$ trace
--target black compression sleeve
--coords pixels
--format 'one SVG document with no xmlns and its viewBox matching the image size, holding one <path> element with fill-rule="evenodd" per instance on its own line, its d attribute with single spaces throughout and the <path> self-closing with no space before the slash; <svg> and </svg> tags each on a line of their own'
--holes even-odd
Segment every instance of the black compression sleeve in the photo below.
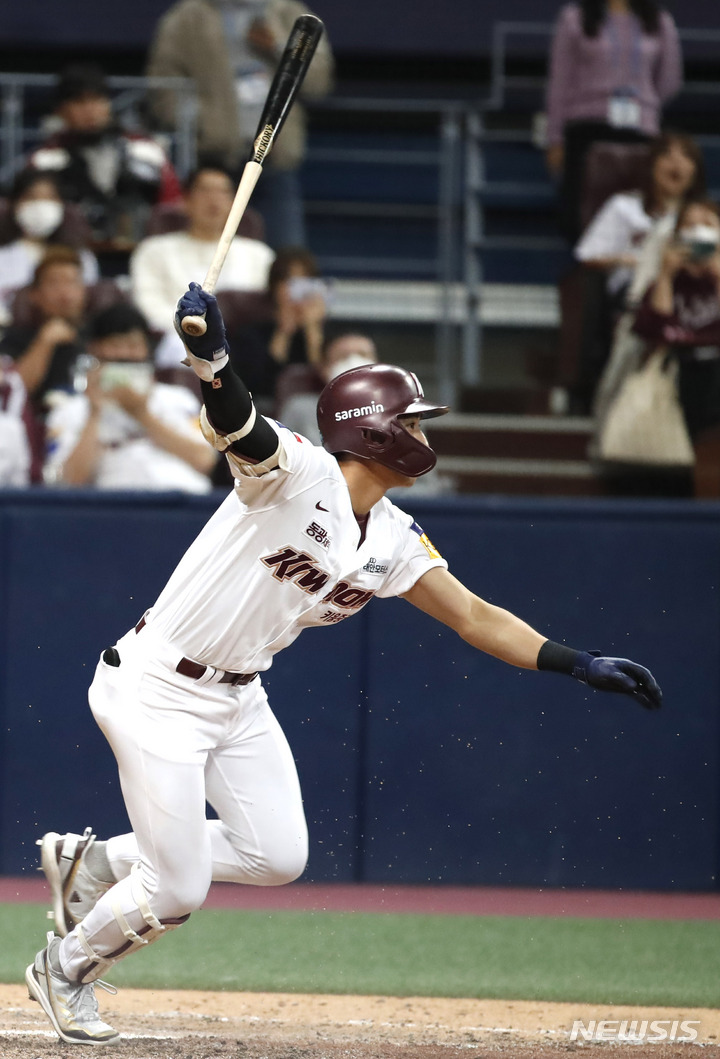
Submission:
<svg viewBox="0 0 720 1059">
<path fill-rule="evenodd" d="M 542 644 L 537 657 L 537 669 L 542 670 L 548 670 L 572 675 L 580 652 L 564 645 L 548 640 Z"/>
<path fill-rule="evenodd" d="M 229 363 L 214 376 L 213 382 L 201 381 L 202 394 L 209 420 L 217 432 L 224 434 L 231 434 L 241 428 L 251 415 L 253 408 L 253 401 L 250 393 L 231 365 Z M 244 437 L 230 446 L 231 451 L 256 462 L 262 462 L 274 454 L 278 446 L 277 432 L 258 414 L 253 429 Z"/>
</svg>

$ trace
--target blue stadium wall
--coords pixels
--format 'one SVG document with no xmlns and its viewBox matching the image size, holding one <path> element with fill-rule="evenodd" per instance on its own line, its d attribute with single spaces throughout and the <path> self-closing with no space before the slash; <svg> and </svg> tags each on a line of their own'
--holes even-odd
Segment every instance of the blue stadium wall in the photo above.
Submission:
<svg viewBox="0 0 720 1059">
<path fill-rule="evenodd" d="M 439 502 L 402 497 L 462 580 L 493 602 L 509 607 L 553 638 L 641 660 L 653 669 L 664 687 L 666 704 L 660 713 L 648 713 L 624 698 L 595 693 L 563 676 L 520 671 L 470 649 L 459 638 L 400 600 L 374 601 L 359 616 L 335 628 L 307 631 L 265 677 L 272 703 L 289 737 L 300 771 L 311 834 L 310 880 L 707 890 L 717 888 L 718 846 L 720 651 L 720 505 L 678 502 L 526 501 L 493 498 Z M 89 823 L 103 836 L 128 828 L 112 756 L 88 711 L 86 693 L 99 652 L 138 620 L 221 497 L 52 494 L 37 492 L 0 493 L 0 874 L 35 871 L 35 839 L 46 830 L 81 830 Z"/>
</svg>

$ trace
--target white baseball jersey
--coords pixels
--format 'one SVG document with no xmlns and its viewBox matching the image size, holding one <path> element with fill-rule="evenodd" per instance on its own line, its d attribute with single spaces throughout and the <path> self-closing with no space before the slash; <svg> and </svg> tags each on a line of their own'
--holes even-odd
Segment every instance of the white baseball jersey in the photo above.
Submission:
<svg viewBox="0 0 720 1059">
<path fill-rule="evenodd" d="M 119 881 L 99 899 L 82 923 L 82 936 L 72 930 L 61 944 L 60 963 L 70 979 L 98 973 L 128 952 L 128 923 L 135 931 L 158 919 L 165 923 L 203 905 L 210 880 L 276 886 L 299 877 L 307 862 L 308 842 L 300 787 L 292 754 L 258 678 L 241 685 L 185 676 L 175 665 L 182 656 L 215 669 L 247 674 L 270 667 L 274 653 L 291 643 L 304 627 L 333 624 L 355 613 L 374 596 L 404 594 L 430 568 L 447 565 L 410 517 L 384 498 L 371 509 L 363 542 L 346 483 L 335 457 L 285 428 L 272 424 L 280 438 L 280 466 L 268 472 L 230 462 L 239 476 L 235 487 L 186 552 L 138 632 L 133 628 L 115 644 L 115 660 L 102 655 L 89 695 L 91 709 L 115 753 L 133 834 L 112 839 L 105 849 Z M 216 809 L 218 820 L 206 819 L 206 801 Z M 145 907 L 138 903 L 137 885 L 144 888 Z"/>
<path fill-rule="evenodd" d="M 156 632 L 192 660 L 221 669 L 244 673 L 269 669 L 274 654 L 294 641 L 304 627 L 334 624 L 358 612 L 375 594 L 382 597 L 404 594 L 430 568 L 447 565 L 413 519 L 384 498 L 371 509 L 364 541 L 353 513 L 348 489 L 335 457 L 274 422 L 282 443 L 281 466 L 259 477 L 244 475 L 184 555 L 146 619 Z"/>
</svg>

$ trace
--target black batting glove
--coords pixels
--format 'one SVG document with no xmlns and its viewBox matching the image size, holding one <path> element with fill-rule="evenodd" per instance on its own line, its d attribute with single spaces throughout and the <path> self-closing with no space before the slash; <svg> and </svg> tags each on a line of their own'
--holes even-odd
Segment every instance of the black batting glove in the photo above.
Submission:
<svg viewBox="0 0 720 1059">
<path fill-rule="evenodd" d="M 662 691 L 650 671 L 644 667 L 628 659 L 603 656 L 598 652 L 579 652 L 571 673 L 577 680 L 599 690 L 628 694 L 646 709 L 658 709 L 662 703 Z"/>
<path fill-rule="evenodd" d="M 191 281 L 187 292 L 179 299 L 174 319 L 175 328 L 187 349 L 196 357 L 212 362 L 219 360 L 229 352 L 224 322 L 215 296 L 203 290 L 202 285 Z M 187 335 L 182 329 L 182 320 L 188 316 L 204 316 L 207 327 L 205 334 L 198 336 Z"/>
</svg>

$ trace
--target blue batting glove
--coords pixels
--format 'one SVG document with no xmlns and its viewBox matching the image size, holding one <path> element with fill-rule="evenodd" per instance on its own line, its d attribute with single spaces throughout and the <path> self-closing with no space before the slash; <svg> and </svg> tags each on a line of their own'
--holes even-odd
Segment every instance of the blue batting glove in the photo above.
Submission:
<svg viewBox="0 0 720 1059">
<path fill-rule="evenodd" d="M 599 652 L 581 652 L 576 661 L 572 675 L 580 681 L 601 690 L 628 694 L 647 709 L 658 709 L 662 703 L 662 692 L 651 672 L 639 664 L 627 659 L 602 656 Z"/>
<path fill-rule="evenodd" d="M 228 349 L 224 322 L 215 296 L 203 290 L 201 285 L 191 281 L 187 292 L 179 299 L 174 319 L 175 329 L 190 352 L 197 357 L 210 361 L 219 359 Z M 204 316 L 208 328 L 204 335 L 196 337 L 188 335 L 182 330 L 181 323 L 186 316 Z"/>
</svg>

